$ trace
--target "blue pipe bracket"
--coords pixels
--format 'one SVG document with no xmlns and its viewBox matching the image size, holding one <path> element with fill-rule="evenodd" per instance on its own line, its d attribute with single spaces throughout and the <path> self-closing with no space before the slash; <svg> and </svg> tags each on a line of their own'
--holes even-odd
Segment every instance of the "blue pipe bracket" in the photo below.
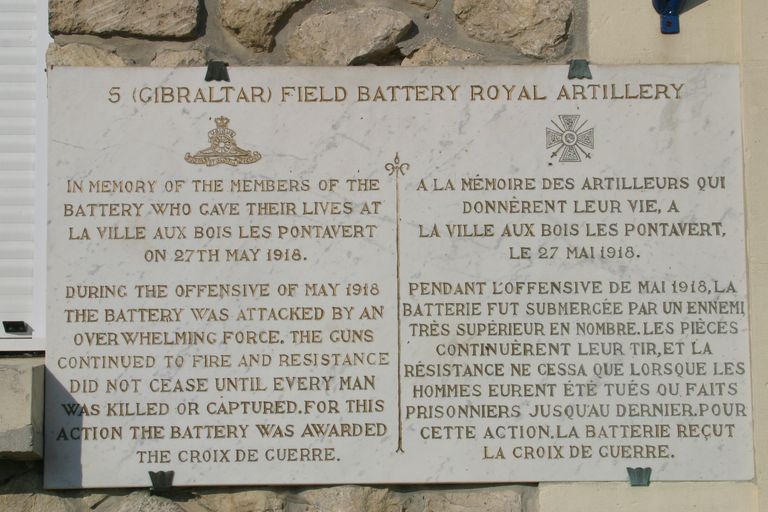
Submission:
<svg viewBox="0 0 768 512">
<path fill-rule="evenodd" d="M 664 34 L 676 34 L 680 32 L 679 15 L 685 3 L 685 0 L 652 0 L 654 8 L 661 17 L 661 32 Z"/>
</svg>

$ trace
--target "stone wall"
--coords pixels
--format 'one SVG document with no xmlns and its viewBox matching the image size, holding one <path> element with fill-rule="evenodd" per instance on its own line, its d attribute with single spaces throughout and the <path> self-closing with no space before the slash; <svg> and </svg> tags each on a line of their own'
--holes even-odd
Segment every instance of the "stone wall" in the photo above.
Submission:
<svg viewBox="0 0 768 512">
<path fill-rule="evenodd" d="M 309 488 L 290 487 L 267 489 L 233 488 L 205 488 L 183 489 L 160 495 L 153 494 L 146 490 L 121 490 L 46 492 L 41 490 L 41 463 L 0 462 L 0 481 L 4 482 L 0 488 L 0 510 L 7 512 L 277 512 L 528 512 L 537 510 L 536 487 L 514 486 L 483 487 L 459 489 L 451 488 L 408 488 L 398 489 L 378 487 L 348 486 Z"/>
<path fill-rule="evenodd" d="M 204 0 L 50 0 L 50 29 L 55 41 L 48 53 L 48 65 L 111 66 L 198 66 L 212 60 L 222 60 L 232 65 L 429 65 L 557 62 L 586 57 L 586 0 Z"/>
</svg>

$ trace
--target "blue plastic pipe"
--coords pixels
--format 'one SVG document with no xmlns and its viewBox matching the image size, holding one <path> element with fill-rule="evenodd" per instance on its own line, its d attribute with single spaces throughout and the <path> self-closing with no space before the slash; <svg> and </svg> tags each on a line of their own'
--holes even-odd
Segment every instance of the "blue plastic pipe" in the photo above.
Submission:
<svg viewBox="0 0 768 512">
<path fill-rule="evenodd" d="M 652 0 L 654 8 L 661 15 L 661 32 L 664 34 L 677 34 L 680 30 L 679 16 L 680 12 L 686 0 Z"/>
</svg>

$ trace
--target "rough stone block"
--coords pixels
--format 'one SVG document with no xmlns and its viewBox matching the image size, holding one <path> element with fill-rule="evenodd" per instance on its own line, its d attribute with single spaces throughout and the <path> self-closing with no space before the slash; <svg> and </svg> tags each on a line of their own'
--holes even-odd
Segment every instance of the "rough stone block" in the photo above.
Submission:
<svg viewBox="0 0 768 512">
<path fill-rule="evenodd" d="M 73 43 L 61 46 L 55 43 L 51 43 L 48 48 L 46 54 L 46 61 L 48 66 L 74 66 L 97 67 L 101 66 L 108 67 L 122 67 L 128 64 L 124 59 L 117 55 L 114 50 L 108 50 L 86 44 L 78 43 Z"/>
<path fill-rule="evenodd" d="M 123 34 L 133 36 L 161 38 L 187 38 L 194 35 L 197 29 L 200 4 L 198 0 L 49 0 L 49 29 L 54 34 L 81 34 L 108 35 Z"/>
<path fill-rule="evenodd" d="M 67 492 L 63 493 L 47 492 L 42 489 L 42 467 L 41 463 L 28 462 L 22 463 L 0 462 L 0 477 L 2 481 L 0 488 L 0 511 L 17 512 L 90 512 L 90 508 L 80 492 Z"/>
<path fill-rule="evenodd" d="M 222 24 L 233 32 L 237 40 L 242 44 L 257 51 L 268 51 L 274 46 L 274 37 L 278 27 L 289 14 L 309 0 L 268 0 L 264 1 L 250 0 L 221 0 L 219 15 Z"/>
<path fill-rule="evenodd" d="M 110 497 L 104 501 L 95 508 L 95 512 L 187 512 L 181 505 L 169 499 L 150 495 L 148 491 L 135 491 L 126 496 L 114 496 Z"/>
<path fill-rule="evenodd" d="M 202 66 L 206 64 L 206 60 L 204 54 L 201 50 L 193 49 L 187 50 L 166 50 L 158 52 L 155 56 L 150 65 L 154 67 L 179 67 Z"/>
<path fill-rule="evenodd" d="M 403 500 L 404 504 L 403 512 L 524 512 L 524 491 L 515 489 L 491 489 L 462 490 L 428 491 L 411 493 Z"/>
<path fill-rule="evenodd" d="M 508 44 L 525 55 L 540 58 L 554 57 L 567 37 L 567 26 L 573 12 L 574 5 L 572 0 L 454 0 L 453 9 L 457 19 L 471 37 L 486 42 Z"/>
<path fill-rule="evenodd" d="M 303 22 L 290 37 L 287 50 L 290 57 L 303 64 L 316 65 L 339 65 L 362 64 L 391 54 L 396 48 L 396 43 L 406 35 L 412 26 L 412 21 L 405 13 L 382 7 L 364 7 L 312 16 Z"/>
<path fill-rule="evenodd" d="M 217 512 L 238 512 L 242 511 L 257 512 L 282 512 L 285 507 L 285 500 L 284 496 L 265 490 L 240 490 L 231 489 L 218 492 L 205 493 L 200 496 L 198 503 L 208 510 L 214 510 Z"/>
<path fill-rule="evenodd" d="M 539 512 L 616 512 L 640 512 L 663 511 L 688 512 L 758 512 L 757 486 L 752 482 L 653 482 L 650 487 L 630 487 L 627 483 L 603 482 L 601 483 L 544 483 L 539 486 Z"/>
<path fill-rule="evenodd" d="M 302 492 L 288 505 L 287 512 L 402 512 L 398 497 L 387 489 L 381 489 L 359 486 L 337 486 L 314 489 Z"/>
<path fill-rule="evenodd" d="M 476 63 L 482 61 L 482 56 L 475 53 L 448 45 L 437 39 L 432 39 L 412 54 L 403 60 L 402 66 L 427 66 Z"/>
<path fill-rule="evenodd" d="M 23 460 L 32 460 L 41 458 L 43 454 L 43 435 L 44 367 L 36 360 L 5 360 L 0 365 L 0 387 L 3 391 L 0 395 L 0 458 Z"/>
<path fill-rule="evenodd" d="M 426 9 L 430 9 L 434 8 L 437 3 L 438 0 L 407 0 L 412 4 Z"/>
</svg>

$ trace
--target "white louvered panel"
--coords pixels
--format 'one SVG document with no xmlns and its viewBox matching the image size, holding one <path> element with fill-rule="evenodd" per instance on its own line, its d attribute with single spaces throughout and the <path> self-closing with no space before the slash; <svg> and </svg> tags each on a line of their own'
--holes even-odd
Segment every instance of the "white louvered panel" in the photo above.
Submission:
<svg viewBox="0 0 768 512">
<path fill-rule="evenodd" d="M 36 13 L 36 7 L 35 2 L 27 0 L 0 0 L 0 12 L 11 13 L 16 13 L 20 12 L 27 13 Z"/>
<path fill-rule="evenodd" d="M 32 300 L 31 295 L 23 300 L 8 301 L 7 311 L 11 314 L 18 318 L 19 316 L 24 314 L 24 311 L 30 307 L 29 304 L 34 301 Z"/>
<path fill-rule="evenodd" d="M 36 79 L 35 74 L 37 69 L 33 66 L 11 65 L 0 65 L 0 83 L 23 83 L 34 84 Z"/>
<path fill-rule="evenodd" d="M 36 38 L 29 31 L 17 30 L 4 30 L 0 32 L 0 47 L 6 47 L 23 48 L 25 47 L 36 48 Z"/>
<path fill-rule="evenodd" d="M 6 204 L 11 201 L 4 201 L 0 197 L 0 219 L 3 219 L 0 223 L 0 232 L 7 231 L 19 232 L 19 226 L 34 226 L 35 218 L 35 211 L 34 202 L 26 201 L 30 204 L 20 205 Z M 25 190 L 24 194 L 28 196 L 34 194 Z M 24 199 L 16 199 L 17 203 L 25 201 Z"/>
<path fill-rule="evenodd" d="M 29 303 L 35 304 L 31 294 L 26 296 L 20 296 L 13 300 L 3 301 L 7 306 L 3 307 L 3 303 L 0 301 L 0 307 L 6 310 L 9 315 L 16 318 L 20 318 L 20 315 L 23 315 L 25 310 L 30 309 Z M 16 347 L 8 347 L 6 341 L 13 341 L 7 337 L 5 338 L 0 338 L 0 350 L 5 351 L 11 350 Z M 16 339 L 17 342 L 26 344 L 29 340 Z M 20 346 L 19 349 L 24 348 Z"/>
<path fill-rule="evenodd" d="M 27 197 L 15 197 L 10 200 L 5 200 L 4 196 L 12 196 L 9 194 L 3 194 L 4 191 L 0 191 L 0 209 L 10 213 L 4 215 L 3 222 L 0 222 L 0 232 L 11 227 L 16 231 L 18 230 L 20 225 L 25 225 L 29 224 L 30 230 L 33 226 L 35 217 L 34 211 L 30 215 L 30 210 L 34 210 L 34 199 L 28 198 L 34 195 L 30 192 L 25 192 L 23 195 Z"/>
<path fill-rule="evenodd" d="M 34 171 L 34 161 L 35 157 L 34 153 L 0 153 L 0 171 Z"/>
<path fill-rule="evenodd" d="M 9 83 L 0 83 L 0 98 L 6 101 L 11 100 L 35 100 L 35 88 L 34 84 L 22 83 Z"/>
<path fill-rule="evenodd" d="M 37 257 L 36 251 L 45 249 L 35 242 L 38 201 L 35 194 L 38 187 L 35 169 L 36 151 L 42 150 L 36 137 L 37 91 L 41 90 L 38 78 L 45 66 L 37 64 L 43 45 L 47 45 L 47 37 L 42 36 L 38 45 L 38 34 L 43 28 L 47 14 L 44 8 L 37 14 L 42 3 L 35 0 L 0 0 L 0 320 L 23 320 L 34 327 L 35 312 L 44 298 L 35 295 L 36 284 L 34 279 Z M 29 347 L 29 340 L 0 340 L 0 350 L 16 349 L 23 350 Z M 0 339 L 6 336 L 0 328 Z M 44 102 L 39 106 L 46 109 Z"/>
<path fill-rule="evenodd" d="M 16 12 L 12 11 L 8 12 L 4 12 L 0 9 L 0 30 L 29 30 L 34 34 L 36 30 L 36 16 L 34 12 Z"/>
<path fill-rule="evenodd" d="M 17 296 L 13 298 L 10 298 L 7 296 L 0 295 L 0 309 L 23 311 L 30 308 L 33 304 L 33 300 L 31 295 L 21 296 Z"/>
<path fill-rule="evenodd" d="M 0 134 L 0 153 L 7 153 L 21 151 L 33 153 L 35 149 L 35 137 L 30 135 L 25 136 L 23 135 L 4 135 Z"/>
<path fill-rule="evenodd" d="M 34 189 L 35 184 L 34 179 L 34 173 L 26 171 L 5 171 L 0 174 L 0 190 L 25 188 L 28 189 Z M 0 134 L 0 146 L 2 146 L 2 137 Z"/>
<path fill-rule="evenodd" d="M 15 241 L 9 241 L 3 243 L 0 247 L 0 260 L 13 260 L 26 259 L 31 261 L 34 255 L 34 246 L 33 242 Z"/>
<path fill-rule="evenodd" d="M 35 219 L 34 205 L 25 206 L 9 205 L 0 205 L 0 218 L 4 220 L 2 224 L 33 224 Z"/>
<path fill-rule="evenodd" d="M 33 227 L 26 224 L 0 224 L 0 243 L 11 242 L 31 242 L 33 239 Z"/>
<path fill-rule="evenodd" d="M 18 189 L 10 188 L 8 189 L 0 189 L 0 207 L 13 206 L 34 206 L 35 202 L 34 199 L 34 190 L 21 188 Z M 0 226 L 4 223 L 0 221 Z"/>
<path fill-rule="evenodd" d="M 0 117 L 0 135 L 35 135 L 35 120 L 27 117 L 21 118 L 4 118 Z"/>
<path fill-rule="evenodd" d="M 24 260 L 13 260 L 9 259 L 0 261 L 0 278 L 33 278 L 33 262 Z"/>
<path fill-rule="evenodd" d="M 35 100 L 13 100 L 15 99 L 4 100 L 0 99 L 0 116 L 5 117 L 33 117 L 35 114 Z"/>
<path fill-rule="evenodd" d="M 11 278 L 0 278 L 0 297 L 8 298 L 13 296 L 17 296 L 27 298 L 32 296 L 32 286 L 30 278 L 23 278 L 13 277 Z"/>
<path fill-rule="evenodd" d="M 4 65 L 29 65 L 30 62 L 34 62 L 36 52 L 36 48 L 32 47 L 10 48 L 0 47 L 0 62 Z"/>
</svg>

